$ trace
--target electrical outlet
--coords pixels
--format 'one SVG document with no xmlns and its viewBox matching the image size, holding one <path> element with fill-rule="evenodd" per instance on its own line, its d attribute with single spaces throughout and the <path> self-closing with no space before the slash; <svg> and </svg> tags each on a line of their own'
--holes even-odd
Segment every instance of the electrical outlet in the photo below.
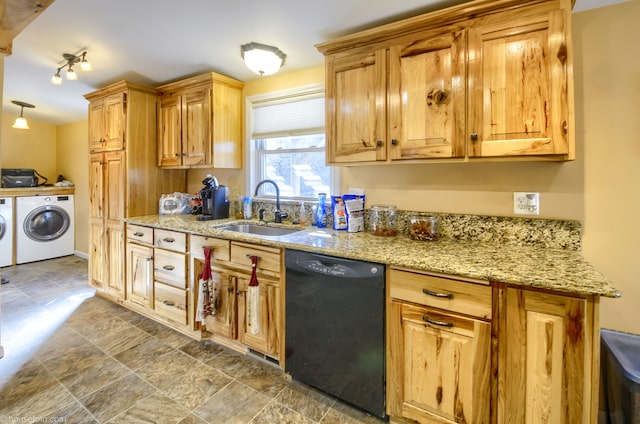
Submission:
<svg viewBox="0 0 640 424">
<path fill-rule="evenodd" d="M 514 192 L 513 201 L 514 199 L 514 214 L 533 215 L 539 215 L 540 211 L 540 206 L 539 193 L 521 192 Z"/>
</svg>

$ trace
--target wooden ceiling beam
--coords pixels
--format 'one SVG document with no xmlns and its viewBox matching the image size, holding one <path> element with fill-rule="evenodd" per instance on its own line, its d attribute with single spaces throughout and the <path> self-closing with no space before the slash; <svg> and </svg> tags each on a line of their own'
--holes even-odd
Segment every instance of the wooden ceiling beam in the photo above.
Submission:
<svg viewBox="0 0 640 424">
<path fill-rule="evenodd" d="M 53 0 L 0 0 L 0 54 L 10 55 L 12 51 L 12 41 L 22 30 L 55 1 Z"/>
</svg>

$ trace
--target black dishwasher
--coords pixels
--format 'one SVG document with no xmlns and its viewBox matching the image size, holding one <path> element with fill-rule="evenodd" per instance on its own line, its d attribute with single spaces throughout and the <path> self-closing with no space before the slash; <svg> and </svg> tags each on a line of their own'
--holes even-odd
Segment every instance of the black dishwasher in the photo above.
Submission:
<svg viewBox="0 0 640 424">
<path fill-rule="evenodd" d="M 285 254 L 286 276 L 286 303 L 285 370 L 293 379 L 311 386 L 379 417 L 385 418 L 385 266 L 380 264 L 358 261 L 287 249 Z"/>
</svg>

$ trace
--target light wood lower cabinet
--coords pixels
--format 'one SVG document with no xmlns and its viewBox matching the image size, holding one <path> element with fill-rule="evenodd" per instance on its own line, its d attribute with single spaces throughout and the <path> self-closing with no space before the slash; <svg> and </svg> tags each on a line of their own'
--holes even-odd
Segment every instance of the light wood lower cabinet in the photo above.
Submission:
<svg viewBox="0 0 640 424">
<path fill-rule="evenodd" d="M 282 249 L 192 235 L 190 245 L 200 247 L 192 249 L 192 278 L 196 282 L 204 267 L 202 248 L 206 246 L 213 248 L 211 264 L 212 276 L 212 286 L 216 288 L 213 315 L 206 318 L 205 329 L 212 334 L 212 338 L 237 349 L 251 348 L 279 361 L 283 346 L 283 303 L 281 287 L 282 263 Z M 258 256 L 257 275 L 259 283 L 259 331 L 249 329 L 249 312 L 247 306 L 247 296 L 252 270 L 250 256 Z"/>
<path fill-rule="evenodd" d="M 499 319 L 497 329 L 498 396 L 497 403 L 497 423 L 552 424 L 597 423 L 598 391 L 599 333 L 597 324 L 598 298 L 594 296 L 576 297 L 522 289 L 513 287 L 501 287 L 498 292 Z"/>
<path fill-rule="evenodd" d="M 196 338 L 201 338 L 201 332 L 194 322 L 195 312 L 194 295 L 189 277 L 187 237 L 185 233 L 131 224 L 127 224 L 127 296 L 125 305 L 179 331 Z"/>
<path fill-rule="evenodd" d="M 129 242 L 127 244 L 127 293 L 126 298 L 128 302 L 134 303 L 146 308 L 152 308 L 153 304 L 153 248 L 151 247 Z"/>
<path fill-rule="evenodd" d="M 491 324 L 488 320 L 453 312 L 469 302 L 468 310 L 491 310 L 491 287 L 399 270 L 391 270 L 389 283 L 390 297 L 387 314 L 388 325 L 387 338 L 387 411 L 390 416 L 414 420 L 421 423 L 488 423 L 490 419 L 491 385 Z M 466 298 L 457 296 L 466 285 L 470 291 L 478 290 L 479 296 Z M 435 301 L 440 307 L 427 306 Z"/>
</svg>

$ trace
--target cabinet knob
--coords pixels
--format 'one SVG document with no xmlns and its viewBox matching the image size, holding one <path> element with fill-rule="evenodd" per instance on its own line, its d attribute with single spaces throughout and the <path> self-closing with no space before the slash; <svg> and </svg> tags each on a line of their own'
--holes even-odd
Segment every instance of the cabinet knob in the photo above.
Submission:
<svg viewBox="0 0 640 424">
<path fill-rule="evenodd" d="M 241 290 L 237 290 L 236 295 L 241 295 L 242 293 L 242 291 Z"/>
<path fill-rule="evenodd" d="M 175 306 L 175 302 L 170 301 L 166 300 L 162 302 L 164 303 L 163 304 L 167 306 L 171 306 L 169 307 Z"/>
<path fill-rule="evenodd" d="M 398 143 L 399 142 L 395 139 L 392 139 L 391 142 L 392 145 L 397 145 Z"/>
<path fill-rule="evenodd" d="M 163 269 L 168 271 L 172 271 L 176 268 L 174 266 L 170 265 L 165 265 L 164 264 Z"/>
<path fill-rule="evenodd" d="M 376 143 L 377 148 L 378 147 L 382 147 L 383 146 L 383 142 L 380 140 L 379 139 Z"/>
<path fill-rule="evenodd" d="M 162 239 L 164 242 L 171 243 L 175 242 L 175 239 L 173 238 L 164 238 Z"/>
<path fill-rule="evenodd" d="M 228 293 L 232 293 L 233 292 L 233 288 L 230 287 L 226 290 L 228 290 Z"/>
<path fill-rule="evenodd" d="M 470 140 L 477 141 L 478 139 L 478 133 L 471 133 L 470 138 L 472 139 Z"/>
<path fill-rule="evenodd" d="M 142 237 L 144 234 L 140 232 L 135 232 L 133 235 L 137 237 Z"/>
</svg>

